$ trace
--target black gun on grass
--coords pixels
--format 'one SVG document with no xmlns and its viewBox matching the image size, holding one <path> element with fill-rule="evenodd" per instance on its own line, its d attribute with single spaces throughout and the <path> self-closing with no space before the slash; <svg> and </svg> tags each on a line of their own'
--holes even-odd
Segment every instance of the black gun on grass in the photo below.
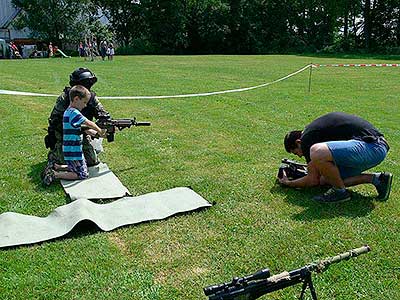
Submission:
<svg viewBox="0 0 400 300">
<path fill-rule="evenodd" d="M 96 122 L 97 126 L 98 126 L 102 129 L 106 129 L 106 133 L 107 141 L 110 142 L 114 141 L 114 136 L 116 131 L 116 127 L 119 130 L 123 130 L 125 128 L 129 128 L 132 126 L 149 126 L 152 124 L 149 122 L 137 122 L 135 117 L 132 119 L 119 119 L 99 118 Z"/>
<path fill-rule="evenodd" d="M 287 272 L 287 271 L 271 276 L 269 269 L 264 269 L 251 275 L 239 278 L 234 278 L 231 282 L 214 285 L 204 288 L 204 292 L 209 300 L 252 300 L 275 291 L 280 290 L 293 285 L 302 284 L 302 289 L 299 299 L 304 299 L 305 293 L 309 287 L 311 294 L 313 300 L 317 300 L 316 292 L 312 282 L 311 276 L 313 272 L 319 273 L 324 271 L 332 264 L 355 257 L 370 251 L 370 247 L 367 245 L 356 249 L 353 249 L 338 255 L 312 263 L 295 270 Z"/>
<path fill-rule="evenodd" d="M 281 164 L 278 171 L 278 178 L 282 178 L 284 172 L 289 180 L 293 180 L 306 176 L 308 172 L 307 169 L 307 165 L 291 160 L 285 158 L 281 160 Z"/>
</svg>

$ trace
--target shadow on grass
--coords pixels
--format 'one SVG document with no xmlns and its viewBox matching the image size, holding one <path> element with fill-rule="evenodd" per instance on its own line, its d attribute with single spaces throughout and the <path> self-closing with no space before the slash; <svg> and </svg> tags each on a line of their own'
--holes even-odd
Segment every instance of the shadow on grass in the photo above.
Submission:
<svg viewBox="0 0 400 300">
<path fill-rule="evenodd" d="M 31 169 L 29 173 L 28 172 L 28 176 L 33 184 L 35 185 L 37 191 L 46 191 L 48 192 L 55 191 L 59 188 L 58 181 L 57 181 L 53 184 L 49 186 L 48 187 L 43 185 L 41 178 L 41 174 L 45 167 L 47 163 L 47 160 L 33 165 L 31 165 Z"/>
<path fill-rule="evenodd" d="M 311 200 L 313 196 L 324 193 L 327 190 L 323 188 L 303 189 L 294 189 L 280 186 L 279 184 L 275 184 L 270 190 L 272 194 L 279 194 L 283 195 L 284 199 L 291 204 L 305 208 L 302 212 L 292 215 L 293 220 L 306 221 L 311 221 L 317 219 L 327 219 L 339 217 L 343 217 L 354 218 L 366 216 L 376 207 L 373 201 L 376 197 L 367 197 L 357 192 L 352 191 L 352 199 L 349 201 L 341 203 L 330 203 L 324 204 Z"/>
<path fill-rule="evenodd" d="M 31 180 L 32 183 L 36 186 L 37 190 L 43 190 L 48 188 L 42 185 L 41 174 L 45 167 L 47 163 L 47 160 L 42 162 L 32 165 L 31 164 L 31 169 L 28 175 Z"/>
</svg>

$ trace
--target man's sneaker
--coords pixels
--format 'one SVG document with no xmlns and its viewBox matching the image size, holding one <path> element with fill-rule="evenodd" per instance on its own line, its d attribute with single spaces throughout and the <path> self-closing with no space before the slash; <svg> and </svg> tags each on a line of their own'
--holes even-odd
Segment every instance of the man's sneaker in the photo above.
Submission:
<svg viewBox="0 0 400 300">
<path fill-rule="evenodd" d="M 377 199 L 385 201 L 388 199 L 391 191 L 391 188 L 393 176 L 392 174 L 388 172 L 383 172 L 385 173 L 381 173 L 379 177 L 379 184 L 375 186 L 378 193 L 378 195 Z"/>
<path fill-rule="evenodd" d="M 349 191 L 345 189 L 340 189 L 330 188 L 328 191 L 321 195 L 317 196 L 316 196 L 312 199 L 314 200 L 321 203 L 336 203 L 343 202 L 347 201 L 351 199 L 351 196 Z"/>
<path fill-rule="evenodd" d="M 49 168 L 45 170 L 45 173 L 43 178 L 42 181 L 45 186 L 50 186 L 53 181 L 54 183 L 55 178 L 55 174 L 53 170 Z"/>
</svg>

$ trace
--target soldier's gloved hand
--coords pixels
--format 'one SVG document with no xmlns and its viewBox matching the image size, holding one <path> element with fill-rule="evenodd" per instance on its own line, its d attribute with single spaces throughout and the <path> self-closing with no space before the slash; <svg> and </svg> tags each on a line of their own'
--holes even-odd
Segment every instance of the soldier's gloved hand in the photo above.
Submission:
<svg viewBox="0 0 400 300">
<path fill-rule="evenodd" d="M 97 131 L 92 129 L 86 129 L 84 132 L 88 135 L 90 135 L 92 137 L 98 137 L 97 135 Z"/>
<path fill-rule="evenodd" d="M 101 134 L 99 134 L 100 137 L 105 138 L 106 138 L 107 134 L 107 130 L 105 129 L 101 129 Z"/>
</svg>

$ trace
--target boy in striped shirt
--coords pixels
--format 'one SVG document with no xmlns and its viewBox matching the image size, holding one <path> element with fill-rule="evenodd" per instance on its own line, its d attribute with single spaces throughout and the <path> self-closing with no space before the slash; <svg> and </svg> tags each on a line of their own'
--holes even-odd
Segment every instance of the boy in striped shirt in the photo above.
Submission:
<svg viewBox="0 0 400 300">
<path fill-rule="evenodd" d="M 72 87 L 69 93 L 70 103 L 69 107 L 65 111 L 63 117 L 63 146 L 62 146 L 64 158 L 68 165 L 62 165 L 54 164 L 54 170 L 50 169 L 44 176 L 43 180 L 44 184 L 48 186 L 56 179 L 74 180 L 79 179 L 86 179 L 88 176 L 88 171 L 86 162 L 82 150 L 82 139 L 81 126 L 83 125 L 89 129 L 91 135 L 95 135 L 96 133 L 101 137 L 105 137 L 105 129 L 101 129 L 93 122 L 82 115 L 80 111 L 85 108 L 90 99 L 90 92 L 84 86 L 78 85 Z"/>
</svg>

